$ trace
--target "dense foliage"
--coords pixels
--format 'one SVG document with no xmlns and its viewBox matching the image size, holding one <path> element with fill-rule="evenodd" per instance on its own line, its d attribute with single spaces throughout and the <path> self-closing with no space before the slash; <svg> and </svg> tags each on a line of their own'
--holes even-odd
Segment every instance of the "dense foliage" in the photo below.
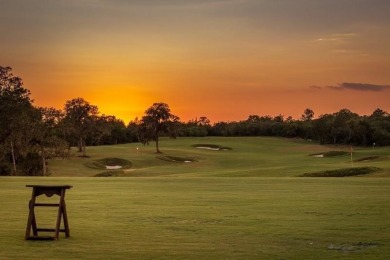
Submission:
<svg viewBox="0 0 390 260">
<path fill-rule="evenodd" d="M 382 146 L 390 145 L 390 114 L 380 109 L 376 109 L 370 116 L 361 116 L 346 109 L 343 109 L 335 113 L 320 115 L 317 119 L 313 119 L 314 112 L 307 108 L 301 118 L 296 120 L 290 117 L 285 118 L 281 115 L 275 117 L 252 115 L 246 120 L 235 122 L 218 122 L 212 125 L 195 120 L 187 123 L 182 123 L 180 134 L 182 136 L 269 136 L 293 138 L 299 138 L 317 141 L 323 144 L 343 144 L 363 146 L 375 145 Z M 310 112 L 308 117 L 308 111 Z"/>
<path fill-rule="evenodd" d="M 299 119 L 295 119 L 281 115 L 274 117 L 268 116 L 250 115 L 246 120 L 230 122 L 219 122 L 212 124 L 208 118 L 204 117 L 186 122 L 180 122 L 178 117 L 171 113 L 169 106 L 164 103 L 156 103 L 146 110 L 144 115 L 139 121 L 137 118 L 126 126 L 122 120 L 110 115 L 100 115 L 98 107 L 81 98 L 76 98 L 66 102 L 63 110 L 52 108 L 35 107 L 30 97 L 30 91 L 23 87 L 22 79 L 13 75 L 10 67 L 0 67 L 0 175 L 48 175 L 47 160 L 51 158 L 63 158 L 69 155 L 70 147 L 77 146 L 82 156 L 87 157 L 85 146 L 104 145 L 138 142 L 146 144 L 150 141 L 156 141 L 156 151 L 159 152 L 158 141 L 160 136 L 168 136 L 172 138 L 179 136 L 201 137 L 210 136 L 269 136 L 295 138 L 300 138 L 317 141 L 322 144 L 349 144 L 366 146 L 371 145 L 385 146 L 390 144 L 390 113 L 377 108 L 370 116 L 361 116 L 346 109 L 341 110 L 332 114 L 324 114 L 314 119 L 314 111 L 307 108 Z"/>
</svg>

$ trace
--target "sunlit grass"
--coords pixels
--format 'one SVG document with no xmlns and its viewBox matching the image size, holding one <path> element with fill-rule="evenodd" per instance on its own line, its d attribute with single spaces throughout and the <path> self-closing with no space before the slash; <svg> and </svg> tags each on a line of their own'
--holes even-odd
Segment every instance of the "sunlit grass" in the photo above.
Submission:
<svg viewBox="0 0 390 260">
<path fill-rule="evenodd" d="M 2 177 L 0 187 L 1 202 L 0 259 L 76 259 L 184 259 L 310 259 L 314 258 L 323 259 L 384 259 L 390 255 L 390 234 L 388 228 L 390 209 L 386 206 L 390 198 L 390 178 L 378 178 L 234 178 L 174 178 L 158 177 L 136 178 L 24 178 Z M 25 184 L 43 184 L 72 184 L 73 188 L 67 191 L 66 198 L 71 237 L 66 239 L 62 233 L 59 241 L 23 241 L 28 211 L 27 205 L 32 191 Z M 56 213 L 37 208 L 40 212 L 37 224 L 54 225 Z M 366 246 L 356 247 L 359 243 Z"/>
<path fill-rule="evenodd" d="M 51 177 L 0 177 L 0 259 L 314 259 L 387 259 L 390 255 L 390 233 L 388 229 L 390 209 L 387 205 L 390 198 L 390 148 L 355 148 L 352 160 L 349 153 L 331 157 L 317 158 L 309 155 L 337 151 L 349 151 L 349 147 L 322 146 L 305 141 L 275 138 L 180 138 L 176 140 L 163 139 L 161 143 L 162 154 L 156 154 L 153 144 L 145 147 L 135 144 L 93 147 L 88 147 L 87 152 L 90 158 L 73 157 L 69 159 L 49 161 Z M 24 186 L 28 184 L 64 184 L 73 185 L 66 195 L 71 237 L 66 239 L 62 233 L 59 241 L 25 241 L 24 236 L 27 220 L 31 189 Z M 378 167 L 382 171 L 359 177 L 331 178 L 314 178 L 298 177 L 304 173 L 351 168 Z M 91 177 L 105 172 L 104 165 L 92 168 L 85 166 L 95 161 L 106 162 L 106 158 L 119 158 L 131 162 L 131 168 L 110 171 L 106 176 L 127 176 L 123 177 Z M 55 227 L 56 211 L 37 208 L 38 226 Z M 192 146 L 201 142 L 231 148 L 231 150 L 204 150 Z M 159 159 L 158 155 L 167 158 L 191 158 L 194 162 L 186 163 Z"/>
<path fill-rule="evenodd" d="M 306 173 L 354 167 L 378 167 L 383 169 L 382 176 L 390 176 L 390 148 L 354 148 L 352 161 L 349 153 L 350 147 L 336 146 L 324 146 L 302 140 L 279 138 L 249 137 L 233 138 L 213 137 L 209 138 L 180 138 L 173 140 L 163 138 L 161 142 L 161 149 L 163 153 L 159 155 L 155 153 L 155 148 L 153 142 L 148 146 L 143 146 L 137 143 L 123 145 L 88 147 L 86 152 L 91 158 L 80 158 L 75 156 L 70 159 L 49 161 L 49 169 L 52 176 L 94 176 L 104 170 L 92 169 L 84 166 L 96 161 L 114 157 L 130 161 L 132 165 L 131 169 L 125 170 L 123 176 L 198 176 L 253 177 L 290 177 L 299 176 Z M 200 149 L 193 146 L 202 143 L 211 144 L 220 147 L 228 147 L 232 150 L 214 150 Z M 178 164 L 168 160 L 161 160 L 160 158 L 189 158 L 195 162 Z M 329 152 L 338 156 L 318 158 L 310 155 L 322 153 L 328 154 Z M 380 160 L 369 160 L 355 161 L 361 158 L 365 158 L 375 156 L 380 157 Z"/>
</svg>

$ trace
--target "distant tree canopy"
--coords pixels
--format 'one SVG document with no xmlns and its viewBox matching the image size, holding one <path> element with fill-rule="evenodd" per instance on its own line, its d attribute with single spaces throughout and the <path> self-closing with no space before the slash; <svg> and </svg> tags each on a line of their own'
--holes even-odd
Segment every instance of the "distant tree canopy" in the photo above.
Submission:
<svg viewBox="0 0 390 260">
<path fill-rule="evenodd" d="M 98 145 L 105 145 L 135 142 L 146 144 L 154 140 L 156 144 L 156 151 L 160 153 L 159 144 L 159 137 L 164 136 L 174 138 L 181 136 L 201 137 L 210 136 L 271 136 L 309 139 L 324 144 L 349 144 L 366 146 L 370 145 L 385 146 L 390 145 L 390 113 L 378 108 L 369 115 L 361 116 L 347 109 L 343 109 L 331 114 L 324 114 L 314 118 L 315 112 L 309 108 L 304 110 L 301 117 L 295 120 L 291 116 L 285 117 L 281 115 L 273 117 L 266 115 L 249 115 L 246 120 L 229 122 L 217 122 L 212 124 L 208 118 L 204 116 L 185 122 L 180 122 L 178 116 L 172 114 L 167 103 L 155 103 L 145 111 L 144 115 L 140 120 L 136 118 L 126 126 L 122 120 L 110 115 L 99 115 L 98 107 L 79 97 L 65 102 L 64 110 L 52 108 L 34 107 L 30 95 L 30 91 L 24 87 L 22 79 L 13 75 L 10 67 L 0 67 L 0 175 L 45 175 L 49 174 L 47 167 L 48 159 L 58 157 L 69 157 L 71 145 L 78 147 L 83 156 L 87 156 L 85 146 Z"/>
<path fill-rule="evenodd" d="M 385 146 L 390 145 L 390 114 L 380 109 L 376 109 L 370 116 L 361 116 L 346 109 L 342 109 L 336 113 L 320 115 L 317 119 L 313 119 L 314 113 L 311 109 L 306 109 L 300 119 L 295 120 L 290 117 L 284 119 L 281 115 L 274 117 L 253 115 L 249 116 L 247 120 L 235 122 L 218 122 L 211 126 L 207 130 L 207 135 L 220 136 L 272 136 L 309 139 L 316 141 L 322 144 L 349 144 L 366 146 L 371 145 L 376 145 Z M 185 137 L 189 133 L 193 132 L 193 122 L 182 125 L 183 129 L 181 131 Z"/>
</svg>

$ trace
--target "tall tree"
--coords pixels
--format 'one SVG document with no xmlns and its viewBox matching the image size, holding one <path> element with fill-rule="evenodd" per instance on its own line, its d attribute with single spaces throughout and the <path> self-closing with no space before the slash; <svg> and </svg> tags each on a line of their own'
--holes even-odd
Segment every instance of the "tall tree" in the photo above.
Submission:
<svg viewBox="0 0 390 260">
<path fill-rule="evenodd" d="M 307 109 L 306 108 L 301 116 L 301 120 L 304 121 L 309 121 L 313 119 L 314 115 L 314 111 L 312 109 L 308 108 Z"/>
<path fill-rule="evenodd" d="M 338 112 L 334 114 L 334 119 L 332 123 L 331 134 L 333 138 L 333 144 L 341 143 L 344 144 L 350 144 L 352 136 L 352 130 L 350 126 L 351 125 L 347 123 L 351 120 L 356 119 L 360 116 L 356 114 L 347 109 L 342 109 Z"/>
<path fill-rule="evenodd" d="M 302 128 L 301 126 L 302 134 L 304 139 L 312 139 L 314 135 L 313 132 L 313 124 L 314 112 L 312 109 L 308 108 L 307 109 L 306 108 L 301 116 L 301 123 L 300 121 Z"/>
<path fill-rule="evenodd" d="M 176 133 L 177 125 L 179 121 L 179 117 L 171 113 L 169 106 L 165 103 L 154 103 L 151 107 L 146 110 L 144 115 L 141 120 L 140 129 L 142 133 L 142 138 L 141 142 L 145 143 L 153 139 L 156 143 L 156 153 L 162 153 L 159 149 L 159 136 L 163 134 L 167 134 L 170 138 L 176 138 Z"/>
<path fill-rule="evenodd" d="M 91 104 L 82 98 L 76 98 L 66 102 L 64 110 L 65 110 L 65 120 L 67 124 L 71 127 L 74 133 L 78 140 L 79 147 L 79 151 L 82 152 L 83 157 L 86 157 L 86 147 L 85 140 L 88 134 L 92 131 L 94 124 L 96 118 L 98 114 L 98 107 Z"/>
<path fill-rule="evenodd" d="M 390 145 L 390 113 L 378 108 L 368 117 L 369 122 L 371 130 L 372 130 L 373 139 L 372 141 L 377 145 Z"/>
<path fill-rule="evenodd" d="M 17 169 L 16 165 L 18 152 L 26 151 L 26 145 L 28 142 L 25 137 L 27 132 L 29 119 L 30 118 L 29 114 L 33 111 L 32 101 L 30 98 L 30 91 L 23 87 L 23 83 L 22 79 L 12 74 L 12 68 L 0 66 L 0 142 L 9 145 L 12 160 L 13 170 L 13 174 L 16 175 Z"/>
<path fill-rule="evenodd" d="M 44 176 L 48 175 L 47 172 L 47 159 L 51 158 L 60 157 L 65 157 L 65 152 L 64 152 L 67 148 L 67 143 L 62 137 L 60 129 L 59 130 L 60 123 L 63 119 L 64 115 L 62 111 L 54 108 L 48 108 L 40 107 L 36 109 L 36 116 L 37 118 L 35 126 L 32 130 L 33 130 L 33 142 L 38 148 L 39 154 L 41 158 L 42 166 L 42 175 Z"/>
</svg>

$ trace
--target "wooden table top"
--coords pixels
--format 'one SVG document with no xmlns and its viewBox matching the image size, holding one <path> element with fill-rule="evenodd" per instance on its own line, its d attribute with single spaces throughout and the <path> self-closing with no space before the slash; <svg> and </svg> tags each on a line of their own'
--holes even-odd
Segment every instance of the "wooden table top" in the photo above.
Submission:
<svg viewBox="0 0 390 260">
<path fill-rule="evenodd" d="M 38 188 L 47 189 L 69 189 L 73 187 L 74 186 L 68 185 L 26 185 L 26 187 Z"/>
</svg>

